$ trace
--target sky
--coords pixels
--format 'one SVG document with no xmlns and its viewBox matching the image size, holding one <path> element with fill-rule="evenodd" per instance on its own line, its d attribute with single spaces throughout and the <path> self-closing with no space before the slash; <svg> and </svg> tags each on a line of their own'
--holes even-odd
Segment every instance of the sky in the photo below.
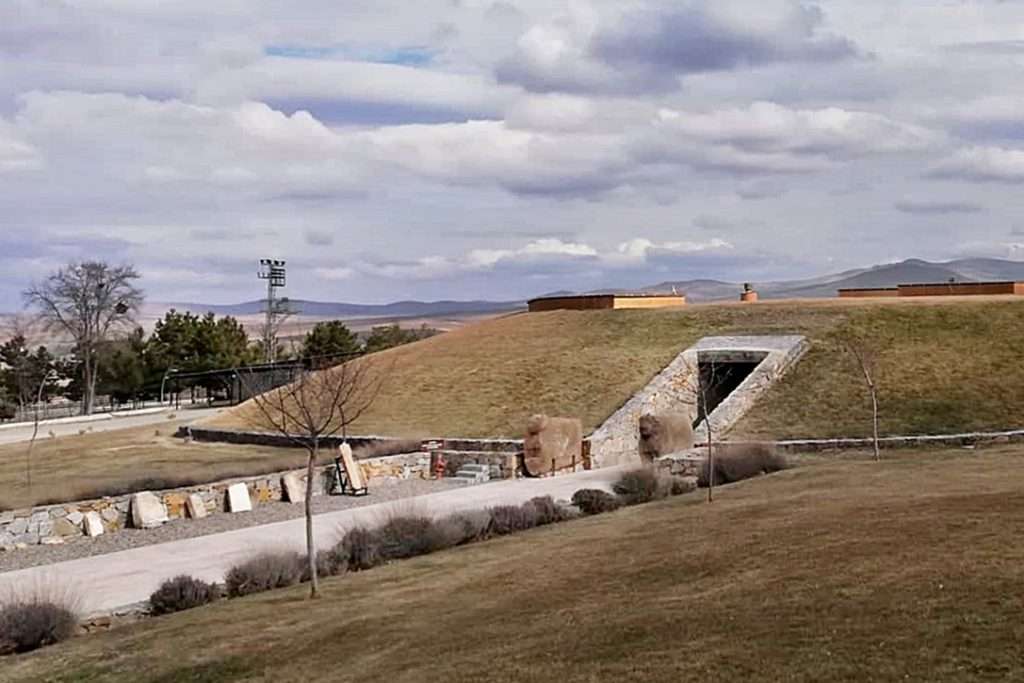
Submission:
<svg viewBox="0 0 1024 683">
<path fill-rule="evenodd" d="M 261 297 L 256 263 L 267 256 L 288 261 L 291 297 L 368 303 L 407 299 L 517 299 L 562 289 L 581 291 L 705 277 L 751 282 L 807 276 L 912 257 L 940 260 L 972 256 L 1024 259 L 1024 2 L 987 0 L 656 1 L 380 0 L 4 0 L 0 5 L 0 310 L 17 309 L 23 288 L 70 261 L 92 259 L 136 265 L 149 300 L 229 303 Z"/>
</svg>

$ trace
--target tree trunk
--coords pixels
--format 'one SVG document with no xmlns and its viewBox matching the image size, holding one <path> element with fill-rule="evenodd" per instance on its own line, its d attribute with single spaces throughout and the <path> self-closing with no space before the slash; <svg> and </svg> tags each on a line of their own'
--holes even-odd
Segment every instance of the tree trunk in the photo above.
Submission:
<svg viewBox="0 0 1024 683">
<path fill-rule="evenodd" d="M 708 467 L 708 502 L 713 502 L 714 474 L 713 439 L 710 422 L 706 418 L 705 423 L 707 430 Z"/>
<path fill-rule="evenodd" d="M 95 384 L 93 374 L 92 353 L 88 350 L 83 350 L 82 375 L 82 415 L 91 415 L 94 407 L 94 388 Z"/>
<path fill-rule="evenodd" d="M 307 470 L 307 478 L 305 496 L 305 519 L 308 565 L 310 576 L 310 598 L 317 598 L 319 594 L 318 578 L 316 567 L 316 549 L 313 534 L 313 518 L 312 503 L 315 467 L 319 450 L 319 439 L 314 439 L 308 455 Z"/>
<path fill-rule="evenodd" d="M 876 461 L 880 461 L 879 427 L 879 423 L 877 391 L 873 385 L 870 389 L 872 403 L 873 435 L 873 443 L 874 457 Z"/>
</svg>

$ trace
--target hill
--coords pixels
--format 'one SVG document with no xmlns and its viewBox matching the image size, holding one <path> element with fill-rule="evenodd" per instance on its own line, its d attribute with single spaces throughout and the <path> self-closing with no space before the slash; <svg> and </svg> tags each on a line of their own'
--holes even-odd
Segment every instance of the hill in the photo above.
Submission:
<svg viewBox="0 0 1024 683">
<path fill-rule="evenodd" d="M 1005 449 L 966 454 L 962 451 L 891 455 L 883 463 L 834 459 L 719 489 L 711 506 L 694 494 L 535 530 L 323 581 L 323 598 L 311 602 L 301 586 L 200 608 L 82 638 L 3 662 L 0 680 L 21 682 L 244 681 L 476 682 L 711 681 L 979 681 L 1024 679 L 1024 624 L 1021 620 L 1020 568 L 1024 562 L 1024 499 L 1020 449 Z"/>
<path fill-rule="evenodd" d="M 559 311 L 514 315 L 488 320 L 374 356 L 377 366 L 389 369 L 384 389 L 372 409 L 352 429 L 352 433 L 413 437 L 521 437 L 527 417 L 535 413 L 580 417 L 587 432 L 598 426 L 678 354 L 704 336 L 726 334 L 799 333 L 811 338 L 811 353 L 736 427 L 735 435 L 752 438 L 867 436 L 870 424 L 862 380 L 841 344 L 844 333 L 856 331 L 881 351 L 882 429 L 887 434 L 945 433 L 973 429 L 1002 429 L 1021 426 L 1019 406 L 1024 404 L 1024 347 L 1017 342 L 1024 334 L 1024 300 L 969 297 L 965 299 L 767 302 L 754 306 L 712 305 L 656 310 Z M 218 416 L 213 423 L 223 428 L 245 429 L 248 424 L 240 415 L 245 405 Z"/>
<path fill-rule="evenodd" d="M 402 301 L 385 304 L 356 304 L 340 302 L 325 302 L 291 298 L 290 303 L 297 314 L 309 317 L 332 318 L 381 318 L 390 319 L 506 312 L 526 307 L 524 302 L 508 301 L 453 301 L 447 300 L 427 302 L 417 301 Z M 165 303 L 155 302 L 149 305 L 150 309 L 162 311 L 172 309 L 201 313 L 211 312 L 217 315 L 243 316 L 260 314 L 265 311 L 266 299 L 235 304 L 223 305 L 195 303 Z"/>
</svg>

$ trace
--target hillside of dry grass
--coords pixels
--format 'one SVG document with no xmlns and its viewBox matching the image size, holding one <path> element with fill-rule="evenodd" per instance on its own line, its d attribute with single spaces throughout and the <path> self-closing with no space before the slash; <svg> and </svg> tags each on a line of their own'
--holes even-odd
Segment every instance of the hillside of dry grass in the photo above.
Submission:
<svg viewBox="0 0 1024 683">
<path fill-rule="evenodd" d="M 1021 449 L 1007 448 L 976 452 L 952 451 L 890 454 L 881 464 L 865 460 L 824 461 L 719 489 L 712 505 L 693 495 L 534 530 L 323 582 L 324 598 L 310 603 L 302 586 L 176 614 L 0 662 L 0 680 L 25 682 L 178 681 L 348 681 L 373 682 L 590 681 L 951 681 L 1020 680 L 1024 675 L 1024 605 L 1019 588 L 1024 575 L 1024 480 Z"/>
<path fill-rule="evenodd" d="M 839 342 L 845 329 L 862 334 L 881 350 L 882 429 L 887 434 L 939 433 L 973 429 L 1002 429 L 1022 425 L 1019 407 L 1024 401 L 1024 300 L 1003 298 L 923 300 L 771 302 L 754 306 L 712 305 L 660 310 L 561 311 L 515 315 L 483 322 L 379 355 L 380 367 L 390 367 L 386 385 L 374 408 L 352 428 L 352 432 L 420 438 L 429 436 L 520 437 L 527 417 L 534 413 L 580 417 L 587 432 L 595 428 L 685 348 L 706 335 L 790 333 L 806 334 L 814 345 L 809 355 L 738 427 L 732 436 L 746 438 L 793 438 L 867 435 L 869 410 L 856 365 L 844 355 Z M 231 429 L 248 429 L 244 406 L 217 417 L 212 424 Z"/>
<path fill-rule="evenodd" d="M 0 445 L 0 509 L 8 509 L 43 503 L 86 499 L 128 491 L 168 488 L 234 477 L 286 470 L 303 466 L 306 458 L 304 452 L 296 449 L 190 442 L 173 436 L 182 422 L 169 419 L 167 423 L 92 433 L 83 430 L 83 434 L 51 438 L 43 435 L 34 445 L 29 464 L 27 443 Z M 31 491 L 26 475 L 31 470 Z"/>
</svg>

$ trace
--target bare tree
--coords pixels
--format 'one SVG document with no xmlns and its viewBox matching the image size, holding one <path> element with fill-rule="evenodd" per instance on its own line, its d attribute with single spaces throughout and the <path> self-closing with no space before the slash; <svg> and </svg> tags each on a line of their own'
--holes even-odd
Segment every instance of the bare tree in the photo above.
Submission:
<svg viewBox="0 0 1024 683">
<path fill-rule="evenodd" d="M 81 361 L 82 385 L 82 413 L 87 415 L 93 412 L 99 357 L 99 348 L 117 330 L 130 328 L 143 300 L 143 292 L 132 283 L 140 277 L 132 265 L 111 266 L 104 262 L 89 261 L 69 264 L 47 277 L 43 282 L 33 285 L 24 292 L 25 303 L 38 311 L 41 320 L 49 330 L 66 333 L 75 341 Z"/>
<path fill-rule="evenodd" d="M 703 425 L 705 429 L 705 447 L 707 451 L 708 495 L 707 499 L 710 504 L 713 500 L 715 474 L 714 459 L 715 431 L 710 417 L 714 410 L 714 395 L 724 383 L 724 375 L 720 372 L 713 356 L 702 364 L 699 353 L 692 360 L 687 362 L 683 371 L 678 374 L 673 382 L 673 393 L 677 401 L 691 410 L 693 415 L 693 424 L 695 428 Z M 703 364 L 705 371 L 701 372 Z"/>
<path fill-rule="evenodd" d="M 378 395 L 386 374 L 379 365 L 364 357 L 327 369 L 299 369 L 289 384 L 260 392 L 260 380 L 254 371 L 245 377 L 239 376 L 253 397 L 241 410 L 242 418 L 254 428 L 279 434 L 307 451 L 305 506 L 305 518 L 308 564 L 311 581 L 311 597 L 317 597 L 319 588 L 316 565 L 316 550 L 313 537 L 312 501 L 315 470 L 323 440 L 341 433 L 347 439 L 347 428 L 369 409 Z"/>
<path fill-rule="evenodd" d="M 843 348 L 855 361 L 862 377 L 871 402 L 872 416 L 872 441 L 874 457 L 876 461 L 880 460 L 879 415 L 878 387 L 879 367 L 879 348 L 865 336 L 857 333 L 850 332 L 842 334 L 840 341 Z"/>
</svg>

